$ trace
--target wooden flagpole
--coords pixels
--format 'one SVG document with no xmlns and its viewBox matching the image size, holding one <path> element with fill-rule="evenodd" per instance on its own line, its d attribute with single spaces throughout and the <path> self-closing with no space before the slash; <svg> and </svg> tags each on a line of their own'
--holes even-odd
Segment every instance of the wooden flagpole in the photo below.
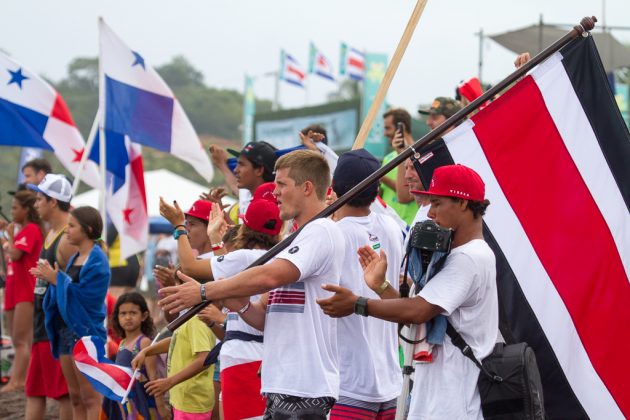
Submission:
<svg viewBox="0 0 630 420">
<path fill-rule="evenodd" d="M 393 57 L 388 66 L 382 81 L 365 119 L 362 124 L 352 147 L 352 150 L 360 149 L 364 147 L 365 142 L 380 108 L 385 98 L 391 83 L 413 34 L 426 5 L 427 0 L 418 0 L 396 49 Z"/>
</svg>

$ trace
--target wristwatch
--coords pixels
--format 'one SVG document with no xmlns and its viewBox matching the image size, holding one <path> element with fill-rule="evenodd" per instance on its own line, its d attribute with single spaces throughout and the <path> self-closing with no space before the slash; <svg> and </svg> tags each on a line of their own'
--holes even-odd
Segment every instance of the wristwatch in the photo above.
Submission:
<svg viewBox="0 0 630 420">
<path fill-rule="evenodd" d="M 187 230 L 177 229 L 173 231 L 173 236 L 175 240 L 179 240 L 177 239 L 182 235 L 188 235 L 188 231 Z"/>
<path fill-rule="evenodd" d="M 206 283 L 202 283 L 200 286 L 200 290 L 201 300 L 203 302 L 207 301 L 206 292 Z"/>
<path fill-rule="evenodd" d="M 354 306 L 354 312 L 355 314 L 360 315 L 366 317 L 368 316 L 367 305 L 368 299 L 364 297 L 359 297 L 355 303 Z"/>
</svg>

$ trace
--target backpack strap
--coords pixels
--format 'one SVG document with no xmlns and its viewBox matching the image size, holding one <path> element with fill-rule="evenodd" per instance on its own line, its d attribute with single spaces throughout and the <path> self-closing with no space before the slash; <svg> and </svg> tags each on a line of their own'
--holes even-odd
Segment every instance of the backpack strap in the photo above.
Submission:
<svg viewBox="0 0 630 420">
<path fill-rule="evenodd" d="M 447 320 L 447 328 L 446 332 L 449 336 L 451 338 L 451 342 L 458 348 L 459 348 L 463 355 L 472 361 L 480 370 L 487 378 L 494 382 L 502 382 L 503 378 L 488 371 L 478 360 L 475 356 L 470 346 L 466 342 L 463 338 L 460 333 L 456 331 L 448 319 Z"/>
</svg>

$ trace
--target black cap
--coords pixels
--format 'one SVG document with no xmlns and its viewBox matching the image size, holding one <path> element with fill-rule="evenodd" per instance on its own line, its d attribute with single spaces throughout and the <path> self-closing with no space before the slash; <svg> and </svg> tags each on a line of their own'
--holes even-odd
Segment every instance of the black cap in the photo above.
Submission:
<svg viewBox="0 0 630 420">
<path fill-rule="evenodd" d="M 26 184 L 22 183 L 20 184 L 18 184 L 17 189 L 13 191 L 14 190 L 8 191 L 9 196 L 10 195 L 14 195 L 18 192 L 20 191 L 27 190 L 27 188 Z"/>
<path fill-rule="evenodd" d="M 250 161 L 255 164 L 266 168 L 271 172 L 273 172 L 277 157 L 275 152 L 276 148 L 267 142 L 261 141 L 259 142 L 251 142 L 246 144 L 243 149 L 239 152 L 233 149 L 226 149 L 230 154 L 236 157 L 243 155 Z"/>
</svg>

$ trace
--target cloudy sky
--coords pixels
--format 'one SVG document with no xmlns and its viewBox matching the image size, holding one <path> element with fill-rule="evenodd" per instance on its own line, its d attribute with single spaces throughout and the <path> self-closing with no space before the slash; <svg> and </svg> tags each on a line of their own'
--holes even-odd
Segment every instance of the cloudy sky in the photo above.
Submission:
<svg viewBox="0 0 630 420">
<path fill-rule="evenodd" d="M 392 56 L 415 4 L 414 0 L 322 0 L 318 1 L 258 0 L 170 0 L 125 0 L 91 1 L 64 0 L 46 1 L 23 0 L 3 3 L 0 13 L 0 48 L 31 69 L 55 80 L 62 78 L 71 59 L 78 56 L 95 56 L 98 52 L 97 18 L 102 15 L 106 21 L 131 48 L 141 53 L 148 63 L 161 65 L 180 53 L 204 74 L 206 83 L 212 86 L 242 90 L 244 74 L 259 76 L 254 90 L 259 97 L 273 98 L 273 79 L 262 74 L 278 69 L 280 48 L 286 49 L 306 66 L 309 41 L 314 42 L 337 67 L 340 41 L 366 51 L 383 53 Z M 426 8 L 389 91 L 388 102 L 411 110 L 437 96 L 452 95 L 454 86 L 461 80 L 477 75 L 479 41 L 475 34 L 481 27 L 486 34 L 494 34 L 538 23 L 540 13 L 548 23 L 576 23 L 587 14 L 602 18 L 605 3 L 605 21 L 608 26 L 630 26 L 630 0 L 536 0 L 524 1 L 502 0 L 429 0 Z M 280 100 L 284 108 L 320 104 L 336 85 L 324 79 L 312 77 L 306 92 L 290 85 L 281 86 Z M 512 63 L 515 55 L 492 41 L 485 40 L 483 81 L 496 82 L 513 70 Z M 625 43 L 630 43 L 630 31 L 617 30 L 612 33 Z"/>
</svg>

